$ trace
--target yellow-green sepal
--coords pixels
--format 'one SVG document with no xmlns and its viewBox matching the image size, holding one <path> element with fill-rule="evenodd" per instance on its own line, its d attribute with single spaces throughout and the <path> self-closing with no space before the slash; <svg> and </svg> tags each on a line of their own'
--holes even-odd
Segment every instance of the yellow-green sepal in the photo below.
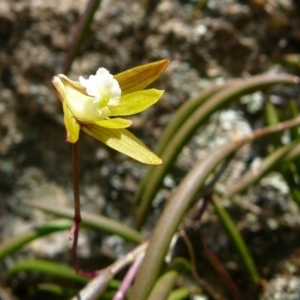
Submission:
<svg viewBox="0 0 300 300">
<path fill-rule="evenodd" d="M 158 157 L 146 146 L 138 139 L 126 129 L 109 129 L 95 125 L 89 125 L 82 126 L 82 129 L 88 134 L 112 148 L 138 161 L 146 164 L 155 165 L 162 165 L 162 160 Z"/>
<path fill-rule="evenodd" d="M 142 90 L 159 77 L 169 64 L 169 59 L 164 59 L 159 61 L 147 64 L 133 68 L 118 74 L 113 77 L 118 81 L 118 82 L 122 91 L 122 96 L 139 90 Z"/>
</svg>

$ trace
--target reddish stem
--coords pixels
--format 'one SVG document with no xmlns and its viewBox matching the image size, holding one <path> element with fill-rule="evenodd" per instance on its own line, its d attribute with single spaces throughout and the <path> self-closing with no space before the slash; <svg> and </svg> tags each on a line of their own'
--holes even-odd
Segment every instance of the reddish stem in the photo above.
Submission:
<svg viewBox="0 0 300 300">
<path fill-rule="evenodd" d="M 214 267 L 215 269 L 220 275 L 223 281 L 227 286 L 232 294 L 233 298 L 236 300 L 241 300 L 242 296 L 240 291 L 233 280 L 216 255 L 208 246 L 204 246 L 204 250 L 208 258 Z"/>
<path fill-rule="evenodd" d="M 80 203 L 79 184 L 79 163 L 78 165 L 79 157 L 79 152 L 78 141 L 72 145 L 72 156 L 73 178 L 73 183 L 74 205 L 74 221 L 69 233 L 70 240 L 73 240 L 72 249 L 72 257 L 74 268 L 76 273 L 84 276 L 90 278 L 92 278 L 99 274 L 99 271 L 89 272 L 82 271 L 79 266 L 77 254 L 77 249 L 79 233 L 80 226 L 81 220 Z"/>
<path fill-rule="evenodd" d="M 73 183 L 74 205 L 74 222 L 70 231 L 69 236 L 70 240 L 76 240 L 76 244 L 77 243 L 80 224 L 81 222 L 80 204 L 79 185 L 79 163 L 78 165 L 79 157 L 79 153 L 78 140 L 76 143 L 72 144 L 72 159 L 73 177 L 72 175 Z"/>
</svg>

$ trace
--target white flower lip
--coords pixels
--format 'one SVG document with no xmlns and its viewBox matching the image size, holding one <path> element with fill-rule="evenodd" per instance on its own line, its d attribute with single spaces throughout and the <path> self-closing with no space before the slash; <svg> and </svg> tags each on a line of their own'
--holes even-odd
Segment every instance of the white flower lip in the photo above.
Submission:
<svg viewBox="0 0 300 300">
<path fill-rule="evenodd" d="M 108 106 L 116 106 L 119 104 L 119 100 L 121 96 L 121 90 L 118 82 L 109 71 L 104 68 L 99 68 L 96 73 L 96 75 L 90 75 L 88 79 L 86 79 L 81 76 L 79 78 L 80 84 L 85 87 L 88 95 L 95 98 L 94 103 L 96 107 L 97 104 L 100 109 Z"/>
<path fill-rule="evenodd" d="M 75 117 L 82 122 L 93 123 L 107 118 L 110 114 L 110 107 L 117 106 L 119 102 L 121 95 L 121 89 L 117 80 L 104 68 L 99 68 L 96 75 L 91 75 L 87 80 L 80 75 L 79 80 L 80 84 L 86 89 L 86 95 L 82 94 L 80 97 L 72 96 L 70 93 L 67 99 L 67 104 L 69 108 L 72 112 Z"/>
</svg>

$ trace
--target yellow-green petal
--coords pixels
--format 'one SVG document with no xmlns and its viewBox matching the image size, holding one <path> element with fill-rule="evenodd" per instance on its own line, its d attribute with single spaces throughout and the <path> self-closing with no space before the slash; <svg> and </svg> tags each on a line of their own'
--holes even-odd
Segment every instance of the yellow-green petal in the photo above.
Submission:
<svg viewBox="0 0 300 300">
<path fill-rule="evenodd" d="M 130 126 L 131 126 L 132 122 L 133 121 L 121 118 L 115 118 L 111 119 L 100 120 L 94 123 L 96 124 L 96 125 L 107 128 L 112 128 L 117 129 L 126 128 Z"/>
<path fill-rule="evenodd" d="M 67 142 L 74 143 L 78 141 L 79 136 L 80 126 L 75 118 L 69 109 L 66 103 L 67 102 L 63 102 L 64 119 L 64 123 L 66 128 L 67 136 L 66 138 Z"/>
<path fill-rule="evenodd" d="M 62 103 L 64 102 L 66 95 L 66 91 L 65 86 L 63 82 L 60 77 L 60 75 L 63 76 L 65 76 L 61 74 L 57 76 L 54 76 L 52 79 L 52 84 L 55 90 L 57 95 Z"/>
<path fill-rule="evenodd" d="M 138 161 L 146 164 L 157 165 L 162 165 L 162 160 L 158 157 L 150 150 L 138 139 L 126 129 L 112 129 L 102 128 L 96 125 L 92 125 L 84 125 L 82 128 L 85 132 L 110 147 Z"/>
<path fill-rule="evenodd" d="M 75 92 L 80 93 L 87 96 L 89 95 L 86 92 L 86 88 L 82 86 L 80 82 L 76 81 L 74 81 L 70 79 L 66 76 L 64 74 L 61 74 L 57 75 L 62 81 L 65 86 L 66 89 L 70 89 L 72 93 L 75 89 Z"/>
<path fill-rule="evenodd" d="M 127 95 L 125 94 L 131 93 L 135 91 L 142 90 L 159 77 L 164 70 L 165 70 L 169 63 L 169 59 L 164 59 L 159 61 L 147 64 L 133 68 L 118 74 L 113 77 L 118 81 L 122 91 L 122 95 Z"/>
<path fill-rule="evenodd" d="M 123 116 L 138 113 L 146 109 L 157 102 L 160 98 L 162 95 L 164 91 L 160 90 L 153 89 L 149 89 L 147 90 L 143 90 L 134 92 L 121 97 L 118 105 L 110 108 L 110 116 Z"/>
</svg>

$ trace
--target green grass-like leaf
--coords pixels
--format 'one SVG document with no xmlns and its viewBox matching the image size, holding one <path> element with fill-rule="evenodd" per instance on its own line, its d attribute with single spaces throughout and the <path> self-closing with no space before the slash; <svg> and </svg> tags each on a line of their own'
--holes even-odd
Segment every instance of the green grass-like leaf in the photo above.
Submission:
<svg viewBox="0 0 300 300">
<path fill-rule="evenodd" d="M 81 212 L 82 220 L 82 225 L 86 228 L 117 235 L 129 241 L 136 243 L 142 242 L 143 238 L 141 234 L 137 231 L 127 226 L 123 223 L 101 215 L 97 215 L 85 212 Z M 74 215 L 73 209 L 66 207 L 58 207 L 53 204 L 39 202 L 29 201 L 25 201 L 26 204 L 32 207 L 37 208 L 47 213 L 54 214 L 56 216 L 66 218 L 72 220 Z"/>
<path fill-rule="evenodd" d="M 33 227 L 33 228 L 28 230 L 17 236 L 13 236 L 13 237 L 0 244 L 0 262 L 8 255 L 10 255 L 16 251 L 20 249 L 25 245 L 36 239 L 42 238 L 44 236 L 56 232 L 67 230 L 69 230 L 72 225 L 72 222 L 68 220 L 57 220 L 38 226 Z"/>
<path fill-rule="evenodd" d="M 150 168 L 147 173 L 139 188 L 139 192 L 136 196 L 136 203 L 140 203 L 137 225 L 138 229 L 144 222 L 152 200 L 158 191 L 162 183 L 163 179 L 181 151 L 197 129 L 206 122 L 209 117 L 215 112 L 223 107 L 230 102 L 235 100 L 244 95 L 270 87 L 276 84 L 294 84 L 298 83 L 297 77 L 286 74 L 268 74 L 266 75 L 255 76 L 248 79 L 235 81 L 235 84 L 229 84 L 214 94 L 203 103 L 200 100 L 200 106 L 191 114 L 186 116 L 186 120 L 181 119 L 181 125 L 175 135 L 170 134 L 167 143 L 167 145 L 161 154 L 164 165 L 160 168 Z M 170 124 L 173 122 L 177 122 L 176 118 L 173 118 L 173 120 Z"/>
<path fill-rule="evenodd" d="M 226 210 L 219 205 L 215 199 L 212 202 L 212 203 L 216 213 L 218 215 L 219 219 L 227 232 L 230 238 L 238 252 L 241 258 L 245 268 L 252 283 L 257 284 L 260 278 L 256 267 L 248 248 L 243 239 L 237 228 L 229 215 Z"/>
</svg>

